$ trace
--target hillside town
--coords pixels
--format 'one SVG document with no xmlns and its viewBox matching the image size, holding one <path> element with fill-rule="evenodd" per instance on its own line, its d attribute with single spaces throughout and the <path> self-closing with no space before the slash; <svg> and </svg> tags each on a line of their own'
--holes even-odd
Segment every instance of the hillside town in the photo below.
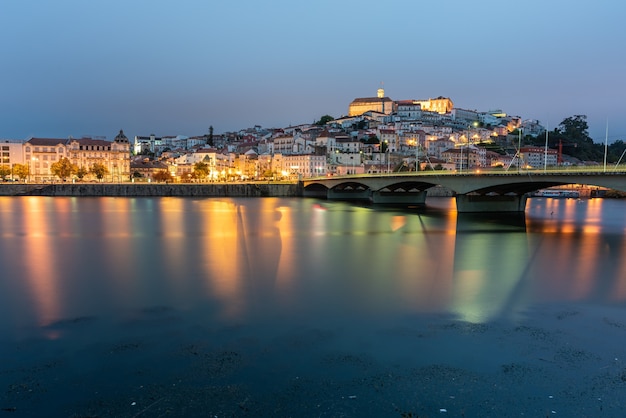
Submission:
<svg viewBox="0 0 626 418">
<path fill-rule="evenodd" d="M 482 112 L 454 107 L 453 101 L 447 97 L 395 101 L 385 96 L 383 88 L 373 97 L 356 98 L 349 104 L 347 116 L 336 118 L 325 116 L 315 123 L 271 129 L 256 126 L 236 132 L 214 134 L 211 126 L 208 133 L 195 136 L 157 136 L 153 134 L 128 139 L 122 129 L 112 141 L 102 137 L 66 138 L 29 138 L 25 140 L 2 140 L 1 176 L 6 181 L 49 182 L 61 181 L 152 182 L 194 182 L 294 180 L 319 176 L 385 173 L 420 170 L 479 170 L 485 168 L 506 170 L 521 167 L 532 169 L 573 163 L 559 150 L 535 145 L 523 145 L 522 138 L 540 138 L 546 132 L 539 122 L 509 115 L 499 110 Z"/>
</svg>

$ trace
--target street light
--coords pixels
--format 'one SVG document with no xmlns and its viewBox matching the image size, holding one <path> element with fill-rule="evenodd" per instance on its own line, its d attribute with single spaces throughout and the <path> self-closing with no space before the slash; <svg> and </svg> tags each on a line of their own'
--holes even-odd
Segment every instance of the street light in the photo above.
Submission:
<svg viewBox="0 0 626 418">
<path fill-rule="evenodd" d="M 29 161 L 29 166 L 28 181 L 30 184 L 31 180 L 32 165 L 36 164 L 35 163 L 31 163 L 31 161 L 34 162 L 38 160 L 36 157 L 32 157 Z"/>
<path fill-rule="evenodd" d="M 461 169 L 459 171 L 461 174 L 463 171 L 463 144 L 461 144 Z M 461 138 L 459 136 L 459 142 L 461 142 Z"/>
<path fill-rule="evenodd" d="M 520 128 L 518 128 L 518 170 L 518 174 L 520 173 L 521 167 L 521 141 L 522 129 Z"/>
</svg>

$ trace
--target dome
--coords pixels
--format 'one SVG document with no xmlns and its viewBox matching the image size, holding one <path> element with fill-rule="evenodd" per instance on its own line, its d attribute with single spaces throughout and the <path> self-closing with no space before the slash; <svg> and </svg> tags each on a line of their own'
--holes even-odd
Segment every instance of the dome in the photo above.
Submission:
<svg viewBox="0 0 626 418">
<path fill-rule="evenodd" d="M 120 130 L 119 134 L 115 137 L 114 142 L 121 143 L 129 143 L 129 141 L 128 139 L 123 132 L 123 130 Z"/>
</svg>

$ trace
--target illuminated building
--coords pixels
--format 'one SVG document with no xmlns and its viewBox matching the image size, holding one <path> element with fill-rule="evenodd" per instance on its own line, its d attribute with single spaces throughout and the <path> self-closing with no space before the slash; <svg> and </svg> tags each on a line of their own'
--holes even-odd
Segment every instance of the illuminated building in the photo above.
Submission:
<svg viewBox="0 0 626 418">
<path fill-rule="evenodd" d="M 452 100 L 442 96 L 440 96 L 434 99 L 422 100 L 414 100 L 413 103 L 420 105 L 421 110 L 433 112 L 437 113 L 442 114 L 450 113 L 454 106 Z"/>
<path fill-rule="evenodd" d="M 380 88 L 377 92 L 377 97 L 355 98 L 350 104 L 348 114 L 350 116 L 357 116 L 369 111 L 373 111 L 388 115 L 395 111 L 395 103 L 388 97 L 384 97 L 384 89 Z"/>
<path fill-rule="evenodd" d="M 107 168 L 108 174 L 106 178 L 116 182 L 121 181 L 127 181 L 130 177 L 130 143 L 128 139 L 120 129 L 120 133 L 115 137 L 114 141 L 110 141 L 102 139 L 83 138 L 79 139 L 69 139 L 67 146 L 67 156 L 71 162 L 79 168 L 83 168 L 88 171 L 96 163 L 104 165 Z"/>
<path fill-rule="evenodd" d="M 99 139 L 85 138 L 77 139 L 31 138 L 23 144 L 24 158 L 29 167 L 32 181 L 39 182 L 55 181 L 59 179 L 51 172 L 51 165 L 63 158 L 68 158 L 76 167 L 88 170 L 96 163 L 104 165 L 108 171 L 108 177 L 104 178 L 114 181 L 124 181 L 129 179 L 130 173 L 130 143 L 121 130 L 114 141 Z"/>
</svg>

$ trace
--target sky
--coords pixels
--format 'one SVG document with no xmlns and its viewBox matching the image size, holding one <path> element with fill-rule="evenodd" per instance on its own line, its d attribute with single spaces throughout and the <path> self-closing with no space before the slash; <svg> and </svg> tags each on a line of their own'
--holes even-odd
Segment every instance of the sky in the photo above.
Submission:
<svg viewBox="0 0 626 418">
<path fill-rule="evenodd" d="M 497 109 L 524 119 L 537 119 L 551 131 L 567 116 L 586 115 L 591 137 L 597 142 L 612 141 L 626 138 L 626 53 L 625 2 L 612 0 L 528 0 L 516 2 L 477 0 L 420 1 L 322 0 L 303 2 L 288 0 L 105 0 L 1 0 L 0 5 L 0 138 L 103 136 L 111 140 L 122 128 L 129 138 L 139 135 L 204 135 L 212 125 L 215 134 L 260 125 L 269 129 L 314 122 L 326 114 L 336 118 L 347 114 L 349 103 L 356 97 L 373 97 L 382 84 L 388 97 L 398 100 L 450 97 L 456 107 L 484 111 Z"/>
</svg>

